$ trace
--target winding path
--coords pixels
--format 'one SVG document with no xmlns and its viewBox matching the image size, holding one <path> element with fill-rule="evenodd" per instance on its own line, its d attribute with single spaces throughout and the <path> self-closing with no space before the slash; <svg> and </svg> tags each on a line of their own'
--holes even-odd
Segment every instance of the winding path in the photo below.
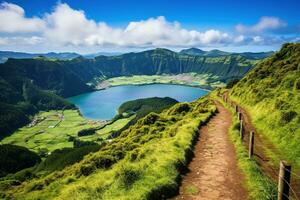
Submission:
<svg viewBox="0 0 300 200">
<path fill-rule="evenodd" d="M 189 171 L 183 179 L 178 196 L 173 199 L 181 199 L 188 200 L 186 199 L 199 200 L 246 200 L 248 195 L 244 187 L 244 179 L 237 165 L 234 147 L 230 140 L 228 133 L 231 122 L 231 113 L 227 110 L 218 102 L 216 102 L 217 107 L 219 112 L 212 118 L 208 124 L 200 129 L 200 133 L 199 140 L 196 145 L 194 151 L 195 156 L 189 166 Z"/>
</svg>

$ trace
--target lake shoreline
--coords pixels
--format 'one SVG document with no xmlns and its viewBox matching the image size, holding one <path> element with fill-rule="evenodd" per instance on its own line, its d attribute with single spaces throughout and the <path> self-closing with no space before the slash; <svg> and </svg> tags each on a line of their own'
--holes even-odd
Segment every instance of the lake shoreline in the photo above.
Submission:
<svg viewBox="0 0 300 200">
<path fill-rule="evenodd" d="M 76 105 L 80 112 L 83 117 L 90 119 L 112 119 L 116 115 L 116 111 L 118 107 L 123 103 L 127 101 L 146 98 L 155 97 L 169 97 L 181 102 L 188 102 L 193 101 L 209 93 L 211 91 L 209 90 L 198 87 L 188 85 L 178 84 L 154 83 L 146 84 L 136 84 L 116 85 L 100 90 L 96 90 L 92 92 L 82 94 L 68 98 L 70 102 Z M 129 87 L 131 86 L 138 86 L 136 87 Z"/>
<path fill-rule="evenodd" d="M 186 84 L 174 83 L 164 83 L 154 82 L 152 83 L 141 83 L 136 84 L 132 83 L 126 84 L 110 85 L 109 86 L 97 89 L 94 90 L 96 91 L 105 90 L 111 88 L 121 86 L 137 86 L 154 85 L 158 84 L 169 85 L 173 85 L 184 86 L 188 87 L 199 88 L 206 91 L 210 92 L 214 90 L 216 88 L 210 89 L 212 90 L 199 86 Z"/>
</svg>

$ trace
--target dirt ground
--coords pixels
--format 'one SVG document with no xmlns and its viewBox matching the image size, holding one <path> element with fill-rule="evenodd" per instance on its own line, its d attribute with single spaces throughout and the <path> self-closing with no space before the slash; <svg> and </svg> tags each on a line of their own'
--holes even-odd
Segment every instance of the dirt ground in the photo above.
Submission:
<svg viewBox="0 0 300 200">
<path fill-rule="evenodd" d="M 220 103 L 216 102 L 217 107 L 219 112 L 212 118 L 208 124 L 200 129 L 200 133 L 199 140 L 196 145 L 194 151 L 195 156 L 189 165 L 189 172 L 183 177 L 183 181 L 180 190 L 179 195 L 172 199 L 213 200 L 246 200 L 249 195 L 244 187 L 244 179 L 238 166 L 234 147 L 229 138 L 228 130 L 231 124 L 231 113 L 223 107 Z"/>
</svg>

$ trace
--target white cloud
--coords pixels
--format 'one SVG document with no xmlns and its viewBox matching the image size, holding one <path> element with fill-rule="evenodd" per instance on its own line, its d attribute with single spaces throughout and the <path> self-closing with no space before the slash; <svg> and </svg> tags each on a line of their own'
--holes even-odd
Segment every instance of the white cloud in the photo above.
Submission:
<svg viewBox="0 0 300 200">
<path fill-rule="evenodd" d="M 66 4 L 59 4 L 52 14 L 47 14 L 45 20 L 48 25 L 44 35 L 52 41 L 60 42 L 65 44 L 80 45 L 107 45 L 130 46 L 164 46 L 175 45 L 179 46 L 184 45 L 192 45 L 201 44 L 206 45 L 223 43 L 227 41 L 229 37 L 228 33 L 223 33 L 217 30 L 208 30 L 204 32 L 200 32 L 193 30 L 184 30 L 178 22 L 169 22 L 162 16 L 155 18 L 150 18 L 146 20 L 131 22 L 123 29 L 117 28 L 113 28 L 103 22 L 98 23 L 93 20 L 87 19 L 83 11 L 74 10 Z"/>
<path fill-rule="evenodd" d="M 266 31 L 274 30 L 285 27 L 287 26 L 286 22 L 285 22 L 280 19 L 276 17 L 262 17 L 256 24 L 251 26 L 247 26 L 242 24 L 239 24 L 235 27 L 238 32 L 245 33 L 260 33 Z"/>
<path fill-rule="evenodd" d="M 57 4 L 50 13 L 46 13 L 41 17 L 26 17 L 24 9 L 15 4 L 3 2 L 0 7 L 0 33 L 3 37 L 0 37 L 0 49 L 7 47 L 30 46 L 35 48 L 39 45 L 41 49 L 46 49 L 50 51 L 54 48 L 56 49 L 69 48 L 69 49 L 80 48 L 92 49 L 96 47 L 103 48 L 125 48 L 172 47 L 188 47 L 193 46 L 208 47 L 234 46 L 252 44 L 260 45 L 267 44 L 272 44 L 272 42 L 282 42 L 284 39 L 279 39 L 267 37 L 263 34 L 264 31 L 277 29 L 286 26 L 286 23 L 275 17 L 264 17 L 256 24 L 252 26 L 246 26 L 241 24 L 236 26 L 237 33 L 229 33 L 214 29 L 204 30 L 206 31 L 190 30 L 182 27 L 179 22 L 168 22 L 165 17 L 161 16 L 144 20 L 129 22 L 127 26 L 123 28 L 118 28 L 110 26 L 104 22 L 98 22 L 87 18 L 84 11 L 72 9 L 68 4 L 62 3 Z"/>
<path fill-rule="evenodd" d="M 0 37 L 0 45 L 12 46 L 19 45 L 35 45 L 42 44 L 44 42 L 44 38 L 36 36 L 27 36 L 29 37 L 23 36 L 14 36 L 12 37 Z"/>
<path fill-rule="evenodd" d="M 0 32 L 14 33 L 15 32 L 37 32 L 44 28 L 44 21 L 41 19 L 36 17 L 30 18 L 26 18 L 24 9 L 19 6 L 15 4 L 4 2 L 0 4 Z"/>
</svg>

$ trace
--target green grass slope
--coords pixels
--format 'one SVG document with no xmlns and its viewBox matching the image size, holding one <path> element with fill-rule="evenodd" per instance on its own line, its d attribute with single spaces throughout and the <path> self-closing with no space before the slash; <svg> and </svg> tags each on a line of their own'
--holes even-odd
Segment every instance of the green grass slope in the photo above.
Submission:
<svg viewBox="0 0 300 200">
<path fill-rule="evenodd" d="M 191 103 L 179 103 L 166 110 L 159 114 L 151 113 L 141 119 L 134 125 L 122 132 L 120 136 L 107 142 L 101 146 L 100 150 L 85 156 L 83 160 L 60 171 L 54 172 L 46 176 L 41 176 L 25 182 L 19 186 L 11 186 L 6 183 L 6 190 L 1 192 L 2 198 L 7 199 L 68 199 L 72 200 L 89 199 L 107 199 L 111 200 L 118 199 L 138 200 L 143 199 L 164 199 L 173 195 L 177 192 L 180 180 L 180 171 L 185 168 L 192 154 L 192 148 L 198 133 L 198 127 L 205 123 L 213 114 L 216 110 L 213 101 L 203 98 Z"/>
<path fill-rule="evenodd" d="M 295 168 L 300 169 L 300 83 L 300 43 L 290 44 L 285 44 L 279 52 L 259 63 L 250 73 L 234 86 L 230 94 L 233 99 L 241 103 L 241 105 L 245 106 L 250 113 L 254 122 L 254 125 L 263 133 L 279 148 L 282 153 L 281 157 L 291 162 Z"/>
</svg>

